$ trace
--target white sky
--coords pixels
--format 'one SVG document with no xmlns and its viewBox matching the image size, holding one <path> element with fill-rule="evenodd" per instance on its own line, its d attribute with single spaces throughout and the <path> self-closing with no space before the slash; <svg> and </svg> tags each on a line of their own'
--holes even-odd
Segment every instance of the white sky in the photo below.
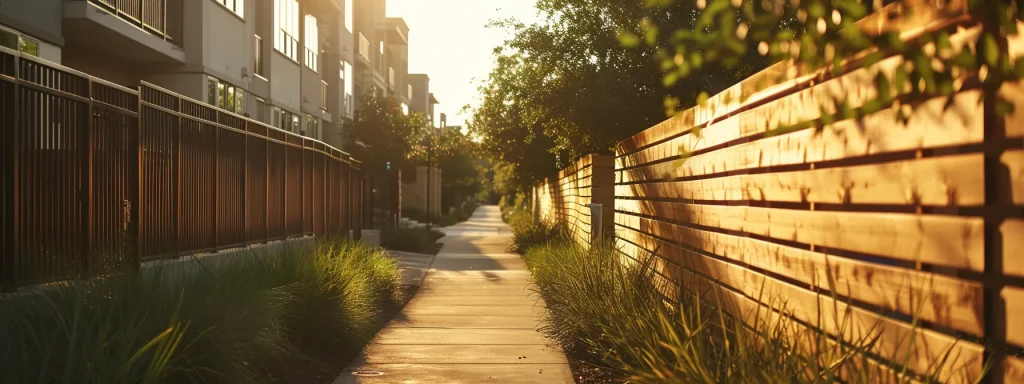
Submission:
<svg viewBox="0 0 1024 384">
<path fill-rule="evenodd" d="M 513 17 L 528 24 L 536 20 L 535 0 L 387 0 L 387 17 L 403 17 L 409 27 L 409 73 L 426 73 L 430 79 L 430 89 L 441 104 L 435 106 L 435 121 L 439 121 L 440 112 L 447 115 L 448 125 L 462 125 L 471 117 L 458 114 L 465 104 L 478 105 L 477 88 L 487 77 L 494 65 L 493 48 L 502 44 L 509 36 L 507 31 L 485 27 L 490 20 Z"/>
</svg>

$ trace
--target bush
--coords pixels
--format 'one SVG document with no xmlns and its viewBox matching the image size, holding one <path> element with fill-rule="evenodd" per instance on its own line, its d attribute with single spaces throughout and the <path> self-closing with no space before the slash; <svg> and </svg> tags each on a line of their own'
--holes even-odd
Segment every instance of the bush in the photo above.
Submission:
<svg viewBox="0 0 1024 384">
<path fill-rule="evenodd" d="M 324 241 L 309 252 L 287 251 L 270 254 L 246 254 L 211 263 L 158 267 L 136 274 L 119 275 L 100 279 L 62 283 L 0 302 L 0 383 L 50 383 L 54 382 L 115 383 L 210 382 L 239 383 L 265 382 L 271 376 L 324 349 L 358 352 L 383 323 L 380 314 L 399 299 L 400 276 L 396 263 L 379 250 L 343 241 Z"/>
<path fill-rule="evenodd" d="M 554 241 L 569 238 L 564 225 L 552 220 L 535 220 L 531 212 L 523 210 L 515 210 L 508 216 L 506 220 L 512 228 L 513 232 L 513 242 L 510 247 L 510 252 L 523 253 L 528 252 L 531 247 L 548 243 Z"/>
<path fill-rule="evenodd" d="M 441 216 L 432 213 L 430 214 L 418 209 L 403 209 L 403 217 L 422 223 L 428 223 L 442 227 L 451 226 L 468 220 L 480 205 L 474 201 L 470 201 L 456 206 L 452 214 Z"/>
<path fill-rule="evenodd" d="M 718 296 L 704 292 L 699 295 L 655 283 L 662 280 L 654 271 L 652 257 L 643 256 L 636 262 L 622 262 L 618 251 L 611 249 L 586 250 L 570 242 L 554 242 L 529 248 L 525 258 L 547 306 L 549 315 L 542 330 L 561 343 L 570 356 L 577 356 L 621 380 L 649 383 L 826 383 L 841 382 L 870 383 L 888 381 L 887 373 L 866 362 L 864 352 L 877 342 L 878 328 L 873 328 L 854 337 L 850 344 L 838 344 L 819 332 L 806 330 L 787 316 L 754 316 L 743 323 L 722 310 Z M 833 317 L 841 333 L 850 335 L 849 313 L 824 314 Z M 774 300 L 765 300 L 766 307 L 785 313 L 785 306 Z M 944 364 L 952 364 L 955 357 L 932 366 L 933 372 L 940 372 Z M 841 371 L 847 376 L 841 381 L 838 376 Z M 896 361 L 910 356 L 891 357 Z M 936 377 L 926 377 L 924 381 L 929 382 Z"/>
<path fill-rule="evenodd" d="M 382 246 L 389 249 L 408 252 L 432 254 L 437 252 L 436 244 L 437 240 L 445 236 L 444 234 L 435 230 L 428 230 L 425 228 L 395 228 L 383 230 L 381 236 Z"/>
</svg>

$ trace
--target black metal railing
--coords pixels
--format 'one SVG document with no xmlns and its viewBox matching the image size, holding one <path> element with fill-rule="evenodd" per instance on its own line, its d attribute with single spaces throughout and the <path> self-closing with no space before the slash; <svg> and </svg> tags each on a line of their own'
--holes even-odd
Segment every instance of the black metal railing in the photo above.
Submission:
<svg viewBox="0 0 1024 384">
<path fill-rule="evenodd" d="M 363 225 L 362 173 L 359 163 L 343 152 L 318 141 L 280 130 L 146 83 L 133 90 L 0 47 L 0 218 L 0 283 L 6 290 L 24 285 L 139 268 L 141 261 L 220 250 L 293 237 L 358 234 Z"/>
<path fill-rule="evenodd" d="M 176 19 L 180 23 L 181 0 L 87 0 L 113 13 L 125 21 L 140 27 L 150 33 L 180 45 L 179 28 L 174 28 Z"/>
</svg>

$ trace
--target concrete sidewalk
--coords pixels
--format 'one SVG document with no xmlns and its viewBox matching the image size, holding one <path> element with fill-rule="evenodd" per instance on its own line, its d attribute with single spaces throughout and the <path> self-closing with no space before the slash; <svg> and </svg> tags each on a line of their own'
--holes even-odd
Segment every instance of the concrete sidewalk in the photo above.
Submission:
<svg viewBox="0 0 1024 384">
<path fill-rule="evenodd" d="M 448 236 L 442 239 L 444 246 L 433 262 L 416 296 L 349 368 L 333 383 L 573 383 L 572 375 L 562 350 L 537 330 L 544 313 L 543 303 L 530 288 L 530 275 L 519 255 L 506 253 L 506 247 L 511 243 L 511 231 L 502 221 L 497 206 L 480 207 L 468 222 L 442 229 Z"/>
</svg>

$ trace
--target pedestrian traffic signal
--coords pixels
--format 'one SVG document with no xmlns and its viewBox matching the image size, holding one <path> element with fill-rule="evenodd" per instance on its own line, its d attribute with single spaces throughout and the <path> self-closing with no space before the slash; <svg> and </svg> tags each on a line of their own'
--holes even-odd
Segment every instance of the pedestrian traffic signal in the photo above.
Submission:
<svg viewBox="0 0 1024 384">
<path fill-rule="evenodd" d="M 391 164 L 390 162 L 386 162 L 386 168 L 387 170 L 391 170 Z"/>
</svg>

